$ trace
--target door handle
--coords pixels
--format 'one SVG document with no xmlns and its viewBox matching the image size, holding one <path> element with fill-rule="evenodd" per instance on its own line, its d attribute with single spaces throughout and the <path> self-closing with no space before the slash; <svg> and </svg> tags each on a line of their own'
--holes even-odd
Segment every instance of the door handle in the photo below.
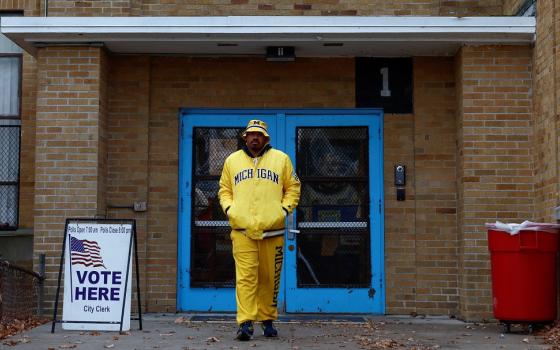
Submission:
<svg viewBox="0 0 560 350">
<path fill-rule="evenodd" d="M 295 239 L 295 235 L 298 233 L 300 233 L 300 231 L 294 228 L 294 213 L 291 213 L 288 217 L 287 219 L 288 223 L 287 228 L 288 226 L 288 230 L 287 239 L 292 241 Z"/>
<path fill-rule="evenodd" d="M 295 239 L 295 235 L 301 231 L 298 230 L 290 229 L 288 232 L 288 240 L 293 240 Z"/>
</svg>

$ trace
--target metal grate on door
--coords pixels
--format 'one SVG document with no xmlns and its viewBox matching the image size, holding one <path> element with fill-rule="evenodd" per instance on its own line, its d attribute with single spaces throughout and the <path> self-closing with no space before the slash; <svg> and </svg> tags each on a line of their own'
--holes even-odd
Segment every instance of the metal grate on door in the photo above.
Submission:
<svg viewBox="0 0 560 350">
<path fill-rule="evenodd" d="M 297 210 L 297 225 L 300 232 L 297 236 L 297 275 L 298 287 L 319 287 L 324 288 L 349 287 L 369 287 L 371 279 L 370 244 L 368 157 L 368 127 L 299 127 L 296 132 L 297 152 L 296 161 L 298 174 L 302 183 L 302 194 Z"/>
<path fill-rule="evenodd" d="M 218 196 L 219 180 L 225 159 L 231 154 L 242 147 L 244 141 L 240 138 L 243 128 L 202 128 L 198 127 L 193 129 L 193 182 L 191 196 L 192 200 L 191 243 L 191 287 L 235 287 L 235 273 L 230 236 L 230 229 L 227 218 L 220 207 Z"/>
</svg>

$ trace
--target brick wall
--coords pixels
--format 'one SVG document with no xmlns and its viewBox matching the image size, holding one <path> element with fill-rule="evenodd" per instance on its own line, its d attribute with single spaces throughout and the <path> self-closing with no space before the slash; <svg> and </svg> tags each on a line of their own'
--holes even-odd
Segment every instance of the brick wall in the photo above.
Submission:
<svg viewBox="0 0 560 350">
<path fill-rule="evenodd" d="M 33 228 L 34 191 L 35 145 L 35 115 L 36 93 L 36 79 L 37 69 L 36 62 L 32 56 L 25 53 L 23 57 L 22 76 L 22 94 L 21 117 L 21 135 L 20 158 L 20 163 L 19 228 Z"/>
<path fill-rule="evenodd" d="M 535 219 L 540 221 L 553 222 L 553 209 L 558 205 L 558 123 L 557 119 L 558 103 L 557 91 L 559 78 L 555 63 L 558 57 L 556 50 L 558 44 L 557 37 L 560 26 L 554 14 L 560 15 L 560 7 L 555 5 L 553 1 L 538 1 L 537 38 L 534 53 L 535 66 L 534 71 L 534 87 L 535 91 L 534 102 L 535 144 L 534 170 L 535 174 L 535 204 L 536 208 Z"/>
<path fill-rule="evenodd" d="M 460 51 L 455 57 L 455 73 L 456 95 L 456 127 L 457 131 L 456 135 L 457 141 L 457 169 L 456 173 L 457 193 L 457 235 L 458 265 L 459 273 L 465 270 L 465 259 L 461 258 L 465 252 L 465 244 L 463 243 L 465 236 L 462 226 L 465 221 L 465 188 L 463 178 L 465 167 L 462 155 L 462 146 L 464 142 L 464 133 L 462 119 L 465 109 L 463 96 L 464 92 L 463 70 L 464 60 L 462 53 Z M 459 312 L 459 314 L 464 313 L 466 308 L 460 303 L 466 299 L 465 294 L 463 278 L 458 276 Z"/>
<path fill-rule="evenodd" d="M 448 58 L 414 58 L 414 115 L 385 114 L 384 129 L 385 189 L 385 250 L 387 294 L 387 313 L 394 314 L 458 315 L 458 292 L 457 283 L 458 275 L 456 201 L 456 160 L 455 81 L 453 60 Z M 407 165 L 406 201 L 397 201 L 393 178 L 393 167 L 397 163 Z"/>
<path fill-rule="evenodd" d="M 100 16 L 108 17 L 115 16 L 129 16 L 131 8 L 130 0 L 80 0 L 76 1 L 72 0 L 49 0 L 48 5 L 49 6 L 48 11 L 49 16 L 85 16 L 83 17 Z"/>
<path fill-rule="evenodd" d="M 390 314 L 409 314 L 417 311 L 416 307 L 417 287 L 416 224 L 416 207 L 414 153 L 414 114 L 384 114 L 384 155 L 385 231 L 385 271 L 386 293 L 386 311 Z M 397 201 L 393 175 L 393 166 L 398 163 L 406 165 L 407 171 L 406 201 Z"/>
<path fill-rule="evenodd" d="M 103 81 L 103 70 L 100 65 L 106 61 L 102 48 L 78 47 L 55 47 L 38 49 L 38 80 L 36 126 L 35 208 L 34 229 L 34 242 L 35 256 L 45 252 L 47 277 L 45 292 L 47 301 L 52 301 L 55 291 L 65 219 L 71 217 L 93 217 L 99 214 L 104 214 L 104 208 L 99 206 L 99 194 L 104 191 L 100 164 L 106 155 L 102 154 L 103 148 L 103 110 L 102 106 L 106 103 L 101 85 Z M 53 304 L 47 303 L 47 308 Z"/>
<path fill-rule="evenodd" d="M 146 56 L 115 56 L 111 58 L 110 71 L 109 98 L 108 153 L 107 203 L 109 218 L 136 219 L 137 238 L 140 275 L 141 293 L 145 296 L 147 292 L 148 284 L 145 278 L 147 264 L 153 262 L 147 260 L 147 216 L 145 212 L 134 213 L 130 208 L 135 201 L 148 201 L 149 121 L 150 98 L 149 93 L 150 71 L 150 58 Z M 136 287 L 135 273 L 133 279 L 133 292 Z M 145 308 L 146 297 L 142 299 Z M 133 300 L 133 309 L 137 306 Z"/>
<path fill-rule="evenodd" d="M 389 1 L 375 0 L 366 2 L 359 0 L 344 1 L 340 0 L 300 1 L 287 0 L 266 2 L 253 0 L 235 0 L 211 2 L 200 0 L 195 1 L 177 0 L 162 1 L 158 0 L 107 0 L 103 1 L 87 0 L 49 0 L 49 16 L 203 16 L 236 16 L 299 15 L 322 16 L 336 15 L 345 16 L 366 16 L 411 15 L 434 16 L 471 16 L 475 15 L 490 16 L 502 15 L 502 0 L 453 0 L 449 1 L 429 0 L 401 0 Z"/>
<path fill-rule="evenodd" d="M 457 188 L 456 183 L 456 109 L 455 82 L 453 58 L 432 57 L 414 59 L 414 161 L 415 175 L 414 179 L 416 212 L 415 224 L 416 234 L 416 309 L 418 313 L 457 315 L 458 306 L 457 273 L 458 273 L 456 199 Z"/>
<path fill-rule="evenodd" d="M 39 0 L 0 0 L 0 10 L 11 11 L 24 11 L 24 16 L 38 16 L 40 11 L 41 1 Z"/>
<path fill-rule="evenodd" d="M 108 144 L 107 126 L 108 124 L 108 90 L 107 86 L 109 69 L 108 64 L 108 57 L 105 50 L 101 50 L 99 57 L 99 61 L 95 67 L 95 62 L 90 66 L 84 65 L 85 69 L 78 65 L 78 72 L 87 69 L 97 70 L 98 77 L 96 77 L 93 72 L 88 72 L 88 77 L 98 80 L 90 82 L 98 85 L 98 90 L 99 98 L 97 108 L 97 119 L 98 117 L 97 134 L 93 136 L 97 138 L 98 142 L 97 169 L 97 196 L 96 217 L 107 217 L 107 210 L 106 206 L 107 202 L 106 196 L 107 192 L 107 178 Z"/>
<path fill-rule="evenodd" d="M 459 170 L 459 241 L 461 314 L 467 319 L 487 317 L 492 311 L 488 252 L 484 223 L 498 220 L 508 222 L 519 222 L 533 216 L 533 174 L 531 152 L 532 125 L 531 121 L 532 77 L 532 51 L 529 47 L 506 46 L 463 47 L 457 61 L 458 83 L 461 87 L 459 94 L 458 134 Z"/>
<path fill-rule="evenodd" d="M 511 16 L 516 15 L 519 10 L 524 4 L 527 0 L 503 0 L 503 15 L 507 16 Z"/>
</svg>

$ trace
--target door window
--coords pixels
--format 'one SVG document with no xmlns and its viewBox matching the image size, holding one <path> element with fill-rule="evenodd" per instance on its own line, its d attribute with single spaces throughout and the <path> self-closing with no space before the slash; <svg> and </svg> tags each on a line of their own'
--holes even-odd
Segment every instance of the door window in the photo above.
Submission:
<svg viewBox="0 0 560 350">
<path fill-rule="evenodd" d="M 296 132 L 297 152 L 297 169 L 302 185 L 302 195 L 297 211 L 297 221 L 300 232 L 297 236 L 297 287 L 368 287 L 370 283 L 369 205 L 368 166 L 368 127 L 298 127 Z"/>
<path fill-rule="evenodd" d="M 218 197 L 219 181 L 224 161 L 229 155 L 242 147 L 242 141 L 239 136 L 242 132 L 243 128 L 215 128 L 195 127 L 193 131 L 192 147 L 193 151 L 193 166 L 191 204 L 192 209 L 191 250 L 191 264 L 190 285 L 194 287 L 235 287 L 235 273 L 230 236 L 230 229 L 227 219 L 220 206 Z"/>
</svg>

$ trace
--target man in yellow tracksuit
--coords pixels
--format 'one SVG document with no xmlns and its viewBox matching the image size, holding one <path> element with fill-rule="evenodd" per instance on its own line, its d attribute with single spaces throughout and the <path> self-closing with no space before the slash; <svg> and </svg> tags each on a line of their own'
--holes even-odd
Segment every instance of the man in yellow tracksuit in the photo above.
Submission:
<svg viewBox="0 0 560 350">
<path fill-rule="evenodd" d="M 269 143 L 270 139 L 265 121 L 251 120 L 243 134 L 245 144 L 242 149 L 231 154 L 225 161 L 220 180 L 219 198 L 221 206 L 228 217 L 232 230 L 231 235 L 236 272 L 236 287 L 237 321 L 239 328 L 237 332 L 237 340 L 250 340 L 253 334 L 253 321 L 261 321 L 264 335 L 268 337 L 277 337 L 277 332 L 272 321 L 278 318 L 277 302 L 283 257 L 285 219 L 297 206 L 300 195 L 300 183 L 288 155 L 271 147 Z"/>
</svg>

